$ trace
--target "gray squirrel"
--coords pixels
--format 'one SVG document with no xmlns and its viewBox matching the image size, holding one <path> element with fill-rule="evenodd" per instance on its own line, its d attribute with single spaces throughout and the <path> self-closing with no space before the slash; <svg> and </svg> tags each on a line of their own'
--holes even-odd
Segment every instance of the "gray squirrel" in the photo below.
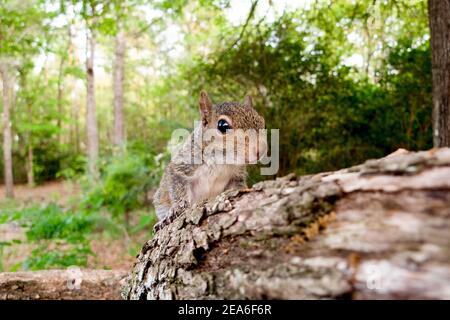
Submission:
<svg viewBox="0 0 450 320">
<path fill-rule="evenodd" d="M 241 134 L 247 132 L 256 133 L 265 128 L 265 119 L 254 109 L 251 97 L 247 95 L 243 103 L 235 102 L 226 102 L 213 105 L 206 92 L 201 91 L 199 103 L 201 120 L 181 147 L 174 153 L 164 172 L 160 185 L 154 196 L 153 201 L 159 222 L 154 227 L 155 233 L 174 220 L 185 208 L 189 208 L 198 202 L 214 197 L 226 190 L 246 188 L 246 164 L 255 163 L 267 152 L 267 141 L 259 136 Z M 231 163 L 222 161 L 227 157 L 234 159 Z"/>
</svg>

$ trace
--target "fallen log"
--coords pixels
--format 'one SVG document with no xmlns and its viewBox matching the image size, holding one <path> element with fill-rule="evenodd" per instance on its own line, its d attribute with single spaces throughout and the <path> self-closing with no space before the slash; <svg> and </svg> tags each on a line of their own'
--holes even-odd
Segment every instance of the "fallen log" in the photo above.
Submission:
<svg viewBox="0 0 450 320">
<path fill-rule="evenodd" d="M 69 268 L 66 270 L 52 270 L 34 271 L 8 272 L 0 273 L 0 300 L 49 300 L 109 300 L 120 299 L 120 289 L 125 284 L 121 281 L 127 276 L 127 271 L 123 270 L 90 270 L 75 268 Z"/>
<path fill-rule="evenodd" d="M 125 299 L 377 299 L 450 299 L 450 148 L 413 153 L 401 153 L 338 171 L 300 177 L 290 175 L 276 180 L 257 183 L 251 189 L 225 192 L 214 199 L 185 211 L 172 223 L 161 230 L 143 246 L 122 293 Z"/>
</svg>

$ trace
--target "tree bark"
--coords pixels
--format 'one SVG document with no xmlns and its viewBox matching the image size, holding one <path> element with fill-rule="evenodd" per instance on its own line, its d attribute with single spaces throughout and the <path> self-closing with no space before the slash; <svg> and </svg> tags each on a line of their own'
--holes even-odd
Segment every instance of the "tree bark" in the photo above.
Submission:
<svg viewBox="0 0 450 320">
<path fill-rule="evenodd" d="M 397 154 L 381 159 L 368 161 L 361 165 L 338 171 L 300 177 L 290 175 L 276 180 L 257 183 L 251 189 L 225 192 L 214 199 L 185 211 L 172 223 L 161 230 L 144 245 L 123 290 L 123 297 L 127 299 L 371 299 L 450 299 L 450 149 L 444 148 L 415 153 Z"/>
<path fill-rule="evenodd" d="M 429 22 L 431 34 L 432 67 L 433 89 L 433 143 L 435 147 L 446 147 L 450 146 L 450 0 L 428 0 Z"/>
<path fill-rule="evenodd" d="M 73 103 L 73 110 L 74 130 L 74 141 L 75 153 L 77 153 L 77 155 L 80 151 L 80 127 L 79 123 L 80 119 L 79 113 L 80 115 L 80 107 L 78 103 L 78 101 L 77 101 Z"/>
<path fill-rule="evenodd" d="M 87 84 L 87 111 L 86 116 L 87 144 L 88 168 L 88 173 L 92 179 L 97 180 L 99 176 L 98 168 L 99 146 L 99 142 L 97 122 L 96 112 L 95 91 L 94 65 L 95 47 L 95 38 L 92 30 L 88 28 L 86 31 L 86 62 Z"/>
<path fill-rule="evenodd" d="M 58 135 L 58 143 L 63 144 L 64 142 L 62 138 L 62 132 L 63 112 L 64 114 L 63 105 L 63 101 L 64 79 L 64 72 L 66 60 L 69 66 L 72 64 L 73 47 L 72 40 L 72 22 L 68 24 L 67 35 L 68 38 L 67 43 L 66 52 L 61 55 L 58 69 L 57 92 L 57 105 L 58 115 L 57 119 Z M 67 56 L 65 55 L 67 51 Z"/>
<path fill-rule="evenodd" d="M 5 196 L 8 198 L 14 198 L 13 183 L 13 176 L 12 153 L 12 136 L 11 132 L 10 111 L 10 84 L 9 71 L 7 66 L 3 66 L 0 71 L 1 72 L 3 87 L 3 146 L 4 168 Z"/>
<path fill-rule="evenodd" d="M 28 140 L 27 153 L 26 163 L 27 179 L 27 183 L 29 187 L 34 187 L 35 184 L 34 179 L 33 159 L 33 149 L 29 136 Z"/>
<path fill-rule="evenodd" d="M 33 187 L 35 185 L 34 180 L 34 175 L 33 152 L 33 142 L 31 129 L 27 129 L 25 132 L 25 138 L 26 158 L 25 163 L 27 178 L 27 183 L 29 187 Z M 27 121 L 30 126 L 33 122 L 33 116 L 32 103 L 29 97 L 25 92 L 25 98 L 27 118 Z M 27 83 L 27 77 L 26 73 L 22 72 L 20 82 L 20 86 L 22 90 L 26 91 Z"/>
<path fill-rule="evenodd" d="M 58 132 L 57 139 L 59 144 L 61 144 L 62 143 L 61 138 L 62 122 L 63 112 L 62 100 L 63 92 L 63 73 L 65 57 L 61 57 L 58 70 L 57 91 L 57 108 L 58 112 L 57 121 Z"/>
<path fill-rule="evenodd" d="M 115 146 L 122 148 L 124 144 L 124 126 L 123 103 L 123 95 L 124 73 L 124 59 L 126 47 L 126 42 L 124 29 L 120 27 L 117 33 L 115 41 L 115 54 L 114 77 L 114 126 L 113 142 Z"/>
<path fill-rule="evenodd" d="M 68 269 L 66 270 L 50 270 L 31 272 L 28 271 L 0 273 L 0 300 L 49 300 L 97 300 L 101 299 L 112 300 L 116 300 L 120 299 L 120 292 L 121 282 L 126 276 L 126 271 L 120 270 L 109 271 L 103 270 Z"/>
</svg>

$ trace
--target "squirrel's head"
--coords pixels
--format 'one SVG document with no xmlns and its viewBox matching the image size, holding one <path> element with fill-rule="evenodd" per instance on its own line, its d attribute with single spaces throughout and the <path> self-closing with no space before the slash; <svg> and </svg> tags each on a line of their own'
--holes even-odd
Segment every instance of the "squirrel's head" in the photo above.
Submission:
<svg viewBox="0 0 450 320">
<path fill-rule="evenodd" d="M 244 99 L 243 103 L 239 102 L 226 102 L 219 104 L 213 104 L 205 91 L 201 91 L 199 103 L 203 133 L 203 138 L 206 148 L 204 151 L 208 155 L 215 154 L 215 156 L 227 156 L 227 164 L 234 154 L 234 164 L 242 164 L 255 163 L 267 153 L 267 144 L 265 130 L 265 120 L 253 107 L 252 99 L 248 94 Z M 209 159 L 212 157 L 205 156 Z"/>
</svg>

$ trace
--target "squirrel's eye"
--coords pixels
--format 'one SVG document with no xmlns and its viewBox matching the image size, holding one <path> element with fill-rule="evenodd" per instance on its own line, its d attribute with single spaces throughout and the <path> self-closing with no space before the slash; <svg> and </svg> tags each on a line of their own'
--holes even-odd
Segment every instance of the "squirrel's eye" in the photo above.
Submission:
<svg viewBox="0 0 450 320">
<path fill-rule="evenodd" d="M 227 121 L 223 119 L 220 119 L 218 122 L 217 129 L 223 134 L 227 133 L 226 132 L 226 130 L 231 129 L 231 127 Z"/>
</svg>

